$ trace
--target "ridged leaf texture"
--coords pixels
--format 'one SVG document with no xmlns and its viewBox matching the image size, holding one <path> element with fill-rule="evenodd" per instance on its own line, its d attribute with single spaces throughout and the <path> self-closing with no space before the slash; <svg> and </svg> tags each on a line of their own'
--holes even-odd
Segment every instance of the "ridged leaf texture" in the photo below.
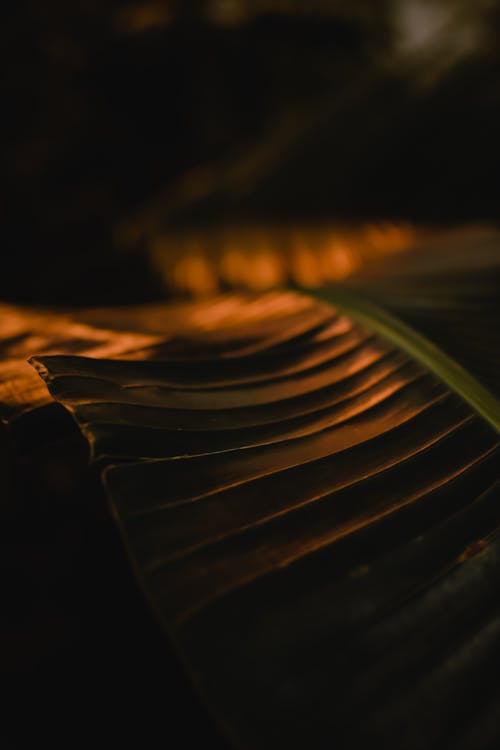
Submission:
<svg viewBox="0 0 500 750">
<path fill-rule="evenodd" d="M 204 701 L 235 747 L 255 748 L 458 748 L 475 750 L 500 740 L 497 717 L 500 619 L 500 542 L 499 443 L 494 421 L 479 413 L 467 389 L 474 377 L 459 391 L 440 366 L 421 358 L 422 340 L 411 328 L 404 328 L 413 345 L 405 346 L 369 316 L 373 310 L 328 291 L 329 305 L 306 301 L 298 294 L 269 295 L 250 303 L 236 326 L 221 324 L 206 342 L 183 340 L 168 358 L 160 346 L 152 361 L 107 360 L 76 356 L 42 356 L 35 363 L 54 397 L 69 409 L 91 443 L 93 459 L 101 465 L 111 505 L 140 584 L 177 647 Z"/>
</svg>

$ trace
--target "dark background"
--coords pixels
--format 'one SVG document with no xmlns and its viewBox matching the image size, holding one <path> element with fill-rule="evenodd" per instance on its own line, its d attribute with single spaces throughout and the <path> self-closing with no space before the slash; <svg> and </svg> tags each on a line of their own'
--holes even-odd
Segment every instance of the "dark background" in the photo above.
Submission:
<svg viewBox="0 0 500 750">
<path fill-rule="evenodd" d="M 285 0 L 134 0 L 80 0 L 17 0 L 4 10 L 1 34 L 5 56 L 2 71 L 3 113 L 1 127 L 4 172 L 0 219 L 4 271 L 0 276 L 1 298 L 52 303 L 110 303 L 146 299 L 160 294 L 156 283 L 147 274 L 140 231 L 128 237 L 126 223 L 153 207 L 155 226 L 195 222 L 397 219 L 444 223 L 500 219 L 500 159 L 497 145 L 500 126 L 500 10 L 498 2 L 457 0 L 312 0 L 308 3 Z M 186 176 L 206 165 L 213 169 L 202 199 L 188 195 L 179 187 Z M 219 168 L 243 164 L 251 165 L 221 190 Z"/>
<path fill-rule="evenodd" d="M 116 304 L 152 299 L 161 295 L 160 285 L 148 270 L 144 221 L 153 235 L 178 226 L 343 221 L 411 221 L 442 225 L 500 221 L 500 10 L 498 2 L 459 0 L 300 0 L 137 0 L 130 2 L 107 0 L 17 0 L 4 8 L 0 36 L 3 43 L 1 140 L 3 172 L 0 218 L 1 258 L 0 299 L 52 305 Z M 0 743 L 16 750 L 42 743 L 61 748 L 116 747 L 127 742 L 142 748 L 223 746 L 192 694 L 175 657 L 137 589 L 101 493 L 96 472 L 88 471 L 85 445 L 67 416 L 59 443 L 48 442 L 43 414 L 38 427 L 30 422 L 18 438 L 16 456 L 2 431 L 2 476 L 15 472 L 17 488 L 4 488 L 2 544 L 2 641 L 8 645 L 2 671 L 8 696 Z M 71 454 L 75 463 L 72 487 L 58 492 L 45 483 L 47 466 L 59 477 Z"/>
</svg>

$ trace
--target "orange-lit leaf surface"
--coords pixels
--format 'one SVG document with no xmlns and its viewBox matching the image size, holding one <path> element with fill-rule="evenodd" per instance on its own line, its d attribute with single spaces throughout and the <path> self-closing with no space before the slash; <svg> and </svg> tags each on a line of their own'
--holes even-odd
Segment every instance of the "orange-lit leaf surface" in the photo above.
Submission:
<svg viewBox="0 0 500 750">
<path fill-rule="evenodd" d="M 205 702 L 235 747 L 254 748 L 352 747 L 419 748 L 448 747 L 459 731 L 462 750 L 475 750 L 478 725 L 493 738 L 499 736 L 492 724 L 484 675 L 494 676 L 499 666 L 497 581 L 500 570 L 499 446 L 497 433 L 460 397 L 400 349 L 341 311 L 288 292 L 262 296 L 217 298 L 211 303 L 193 303 L 184 308 L 184 328 L 150 349 L 147 362 L 68 356 L 37 356 L 35 363 L 54 397 L 71 411 L 90 443 L 94 459 L 102 466 L 112 509 L 140 583 L 180 652 Z M 169 317 L 169 307 L 144 310 L 143 325 L 158 333 Z"/>
</svg>

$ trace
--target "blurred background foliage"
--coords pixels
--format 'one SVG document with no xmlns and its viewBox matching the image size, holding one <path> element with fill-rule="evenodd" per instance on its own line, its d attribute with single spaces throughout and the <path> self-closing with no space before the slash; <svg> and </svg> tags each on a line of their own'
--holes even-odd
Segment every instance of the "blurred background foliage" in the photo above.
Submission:
<svg viewBox="0 0 500 750">
<path fill-rule="evenodd" d="M 9 299 L 61 303 L 111 303 L 149 299 L 160 293 L 156 280 L 150 276 L 143 252 L 153 239 L 176 227 L 236 224 L 392 221 L 442 224 L 500 220 L 500 201 L 500 3 L 490 0 L 311 0 L 307 3 L 291 0 L 83 0 L 75 4 L 58 0 L 18 0 L 5 8 L 1 32 L 5 55 L 2 72 L 4 177 L 0 219 L 5 263 L 0 279 L 0 296 Z"/>
</svg>

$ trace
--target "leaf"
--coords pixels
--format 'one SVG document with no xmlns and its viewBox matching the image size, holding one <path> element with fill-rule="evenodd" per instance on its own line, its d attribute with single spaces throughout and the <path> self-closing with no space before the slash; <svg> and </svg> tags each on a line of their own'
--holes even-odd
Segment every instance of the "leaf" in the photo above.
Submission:
<svg viewBox="0 0 500 750">
<path fill-rule="evenodd" d="M 354 289 L 361 293 L 364 298 L 372 301 L 434 342 L 439 348 L 458 362 L 478 380 L 498 397 L 500 392 L 500 234 L 494 229 L 469 228 L 416 246 L 411 253 L 390 258 L 380 257 L 377 262 L 367 263 L 351 281 Z"/>
<path fill-rule="evenodd" d="M 401 348 L 422 364 L 426 366 L 454 391 L 470 404 L 496 431 L 500 431 L 500 402 L 459 364 L 448 356 L 438 347 L 416 331 L 382 309 L 344 289 L 338 288 L 325 293 L 321 292 L 315 296 L 324 299 L 332 299 L 345 310 L 349 310 L 355 319 L 365 323 Z"/>
<path fill-rule="evenodd" d="M 254 342 L 268 335 L 279 340 L 304 330 L 325 318 L 325 312 L 314 308 L 306 299 L 297 309 L 295 319 L 289 320 L 291 332 L 280 332 L 280 308 L 287 299 L 285 294 L 278 299 L 272 292 L 260 300 L 256 319 L 254 300 L 247 295 L 221 295 L 217 299 L 201 302 L 194 307 L 188 303 L 144 305 L 137 307 L 94 309 L 59 312 L 48 308 L 33 308 L 1 303 L 0 308 L 0 417 L 10 426 L 19 418 L 51 403 L 51 399 L 44 385 L 25 359 L 34 354 L 77 354 L 86 356 L 134 359 L 147 359 L 158 355 L 157 347 L 161 344 L 163 353 L 170 356 L 183 348 L 183 337 L 197 343 L 198 357 L 207 346 L 212 354 L 218 347 L 219 327 L 235 327 L 243 321 L 247 322 L 247 339 L 243 342 L 234 341 L 234 347 L 252 348 Z M 261 318 L 266 315 L 265 331 Z"/>
<path fill-rule="evenodd" d="M 121 329 L 105 324 L 96 325 L 86 319 L 86 311 L 71 311 L 59 312 L 47 308 L 29 307 L 0 303 L 0 422 L 2 446 L 1 455 L 4 483 L 0 509 L 10 517 L 20 513 L 31 491 L 26 485 L 27 476 L 40 497 L 46 490 L 52 498 L 67 493 L 71 485 L 76 486 L 86 471 L 87 453 L 86 445 L 66 411 L 52 399 L 26 359 L 35 352 L 43 353 L 70 352 L 96 356 L 146 357 L 148 350 L 159 340 L 155 332 Z"/>
<path fill-rule="evenodd" d="M 42 356 L 33 361 L 55 397 L 70 410 L 92 445 L 93 458 L 102 465 L 111 506 L 138 578 L 214 716 L 238 748 L 300 747 L 473 748 L 500 740 L 492 714 L 497 696 L 492 679 L 498 670 L 500 544 L 499 445 L 493 395 L 479 405 L 461 366 L 427 344 L 424 338 L 374 308 L 334 290 L 330 294 L 337 307 L 313 306 L 298 295 L 280 294 L 254 302 L 253 315 L 235 325 L 217 324 L 217 347 L 213 357 L 184 341 L 181 354 L 148 361 L 101 360 L 75 356 Z M 449 378 L 449 367 L 463 379 Z"/>
<path fill-rule="evenodd" d="M 92 326 L 83 321 L 85 314 L 58 313 L 48 309 L 22 307 L 3 303 L 0 307 L 0 418 L 11 420 L 24 413 L 51 402 L 46 390 L 25 361 L 35 351 L 42 353 L 75 352 L 89 356 L 116 356 L 136 352 L 156 343 L 158 337 L 149 333 L 109 330 L 109 326 Z"/>
</svg>

